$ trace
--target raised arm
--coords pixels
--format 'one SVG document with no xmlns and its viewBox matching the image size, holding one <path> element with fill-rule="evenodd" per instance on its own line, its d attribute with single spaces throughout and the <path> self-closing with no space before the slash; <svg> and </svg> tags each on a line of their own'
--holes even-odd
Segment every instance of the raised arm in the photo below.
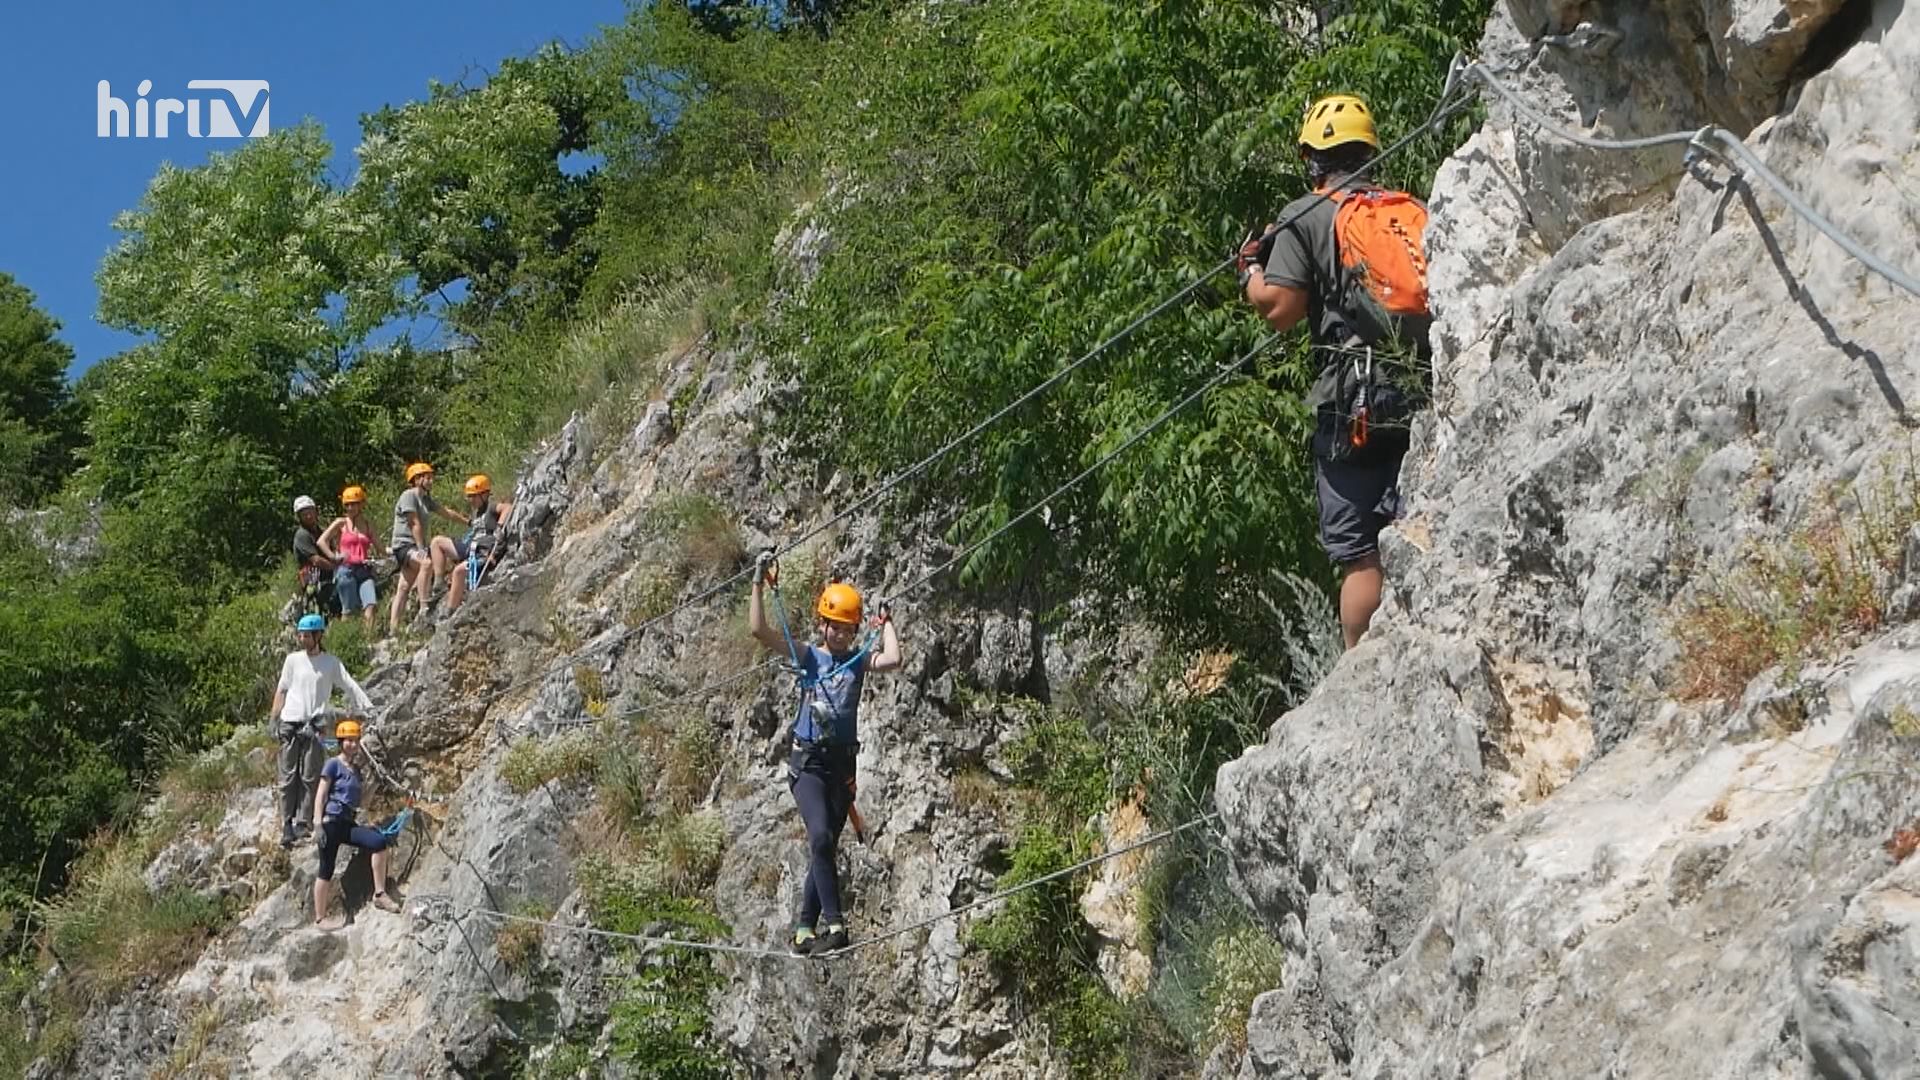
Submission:
<svg viewBox="0 0 1920 1080">
<path fill-rule="evenodd" d="M 880 628 L 881 646 L 868 665 L 868 670 L 874 673 L 887 673 L 899 670 L 903 666 L 904 660 L 903 652 L 890 614 L 883 609 Z"/>
<path fill-rule="evenodd" d="M 330 523 L 317 540 L 317 545 L 322 553 L 329 559 L 338 562 L 341 558 L 333 541 L 348 521 L 344 516 L 335 519 Z"/>
<path fill-rule="evenodd" d="M 749 632 L 764 648 L 777 653 L 789 652 L 782 633 L 769 623 L 765 609 L 764 588 L 771 565 L 770 555 L 764 554 L 757 559 L 750 597 L 748 615 Z"/>
</svg>

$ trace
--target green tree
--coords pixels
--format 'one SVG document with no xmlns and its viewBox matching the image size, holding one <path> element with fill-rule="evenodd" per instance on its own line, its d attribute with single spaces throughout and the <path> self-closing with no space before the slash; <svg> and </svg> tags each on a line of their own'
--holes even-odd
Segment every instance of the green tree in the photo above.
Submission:
<svg viewBox="0 0 1920 1080">
<path fill-rule="evenodd" d="M 83 438 L 82 409 L 72 398 L 64 376 L 74 357 L 71 348 L 56 337 L 60 324 L 36 306 L 33 293 L 4 272 L 0 272 L 0 503 L 33 504 L 58 489 L 72 468 L 72 457 Z"/>
<path fill-rule="evenodd" d="M 555 45 L 524 59 L 508 58 L 480 88 L 432 82 L 427 100 L 380 110 L 364 118 L 359 170 L 351 190 L 352 203 L 365 216 L 385 222 L 395 255 L 411 270 L 419 297 L 444 297 L 447 286 L 464 283 L 465 299 L 444 301 L 456 326 L 472 332 L 503 314 L 515 322 L 558 317 L 567 311 L 594 267 L 594 252 L 585 235 L 599 211 L 599 189 L 594 169 L 569 171 L 570 156 L 588 152 L 598 119 L 624 98 L 621 82 Z"/>
<path fill-rule="evenodd" d="M 154 560 L 251 571 L 278 554 L 294 492 L 326 493 L 345 475 L 381 463 L 386 454 L 367 437 L 378 416 L 342 416 L 349 403 L 336 390 L 367 356 L 366 337 L 399 311 L 403 266 L 388 250 L 381 223 L 359 211 L 324 176 L 330 148 L 317 127 L 309 124 L 277 132 L 192 170 L 162 167 L 139 206 L 115 222 L 123 237 L 100 269 L 101 315 L 108 324 L 149 335 L 152 340 L 105 363 L 87 383 L 92 442 L 90 485 L 115 504 L 154 511 L 140 541 Z"/>
</svg>

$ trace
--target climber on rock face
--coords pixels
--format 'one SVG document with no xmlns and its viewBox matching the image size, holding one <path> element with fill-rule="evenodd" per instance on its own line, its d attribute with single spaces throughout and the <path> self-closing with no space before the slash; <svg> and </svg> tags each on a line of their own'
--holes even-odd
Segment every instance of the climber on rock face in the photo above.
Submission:
<svg viewBox="0 0 1920 1080">
<path fill-rule="evenodd" d="M 491 480 L 484 474 L 477 474 L 467 479 L 463 490 L 468 502 L 470 528 L 466 537 L 454 544 L 460 564 L 454 571 L 448 602 L 448 611 L 457 610 L 469 590 L 478 587 L 491 567 L 504 557 L 507 538 L 507 527 L 513 511 L 513 503 L 506 501 L 496 503 L 491 500 Z"/>
<path fill-rule="evenodd" d="M 356 824 L 355 816 L 363 791 L 358 765 L 363 751 L 360 746 L 361 725 L 353 720 L 343 720 L 337 725 L 336 736 L 340 745 L 339 755 L 327 761 L 322 770 L 311 810 L 321 824 L 317 845 L 318 860 L 313 891 L 315 925 L 324 930 L 338 930 L 346 925 L 345 915 L 328 918 L 338 847 L 347 843 L 369 854 L 375 908 L 395 914 L 402 909 L 387 893 L 388 837 L 381 831 Z"/>
<path fill-rule="evenodd" d="M 343 515 L 330 523 L 320 538 L 321 545 L 331 545 L 341 556 L 333 578 L 342 614 L 360 612 L 370 639 L 376 632 L 377 587 L 375 569 L 370 557 L 380 538 L 365 516 L 366 491 L 355 484 L 344 489 L 341 496 Z"/>
<path fill-rule="evenodd" d="M 1399 475 L 1413 410 L 1424 398 L 1429 377 L 1424 243 L 1425 207 L 1407 194 L 1380 188 L 1364 175 L 1380 144 L 1369 109 L 1358 97 L 1335 94 L 1310 105 L 1297 144 L 1314 192 L 1288 205 L 1275 226 L 1245 242 L 1239 259 L 1246 298 L 1275 331 L 1286 331 L 1306 320 L 1320 368 L 1307 398 L 1315 413 L 1313 456 L 1321 543 L 1342 571 L 1339 612 L 1345 646 L 1352 649 L 1367 628 L 1381 600 L 1382 573 L 1377 536 L 1400 513 Z"/>
<path fill-rule="evenodd" d="M 751 635 L 770 651 L 788 654 L 798 674 L 802 698 L 793 729 L 787 781 L 806 827 L 809 855 L 792 944 L 795 954 L 820 956 L 849 945 L 836 867 L 837 842 L 853 805 L 858 751 L 857 716 L 866 674 L 894 672 L 902 666 L 902 653 L 893 623 L 883 610 L 865 641 L 859 640 L 863 611 L 861 595 L 848 584 L 828 584 L 817 601 L 819 646 L 792 642 L 782 612 L 775 610 L 782 623 L 777 629 L 768 621 L 765 594 L 770 585 L 777 591 L 777 572 L 768 553 L 758 558 L 747 618 Z"/>
<path fill-rule="evenodd" d="M 318 506 L 312 498 L 304 495 L 295 499 L 293 506 L 297 527 L 292 539 L 292 548 L 296 559 L 300 593 L 300 610 L 304 613 L 326 614 L 336 608 L 327 592 L 337 568 L 336 554 L 329 546 L 318 521 Z"/>
<path fill-rule="evenodd" d="M 425 612 L 431 600 L 431 587 L 436 578 L 455 572 L 460 559 L 454 540 L 445 536 L 429 537 L 428 515 L 437 514 L 462 525 L 469 524 L 466 518 L 438 504 L 430 495 L 435 473 L 428 463 L 413 463 L 405 472 L 407 487 L 396 503 L 389 539 L 403 581 L 396 588 L 390 611 L 389 632 L 397 635 L 407 594 L 411 591 L 416 595 L 419 609 Z"/>
<path fill-rule="evenodd" d="M 347 694 L 357 709 L 371 711 L 372 702 L 337 657 L 324 651 L 325 619 L 312 614 L 300 618 L 296 630 L 301 647 L 285 657 L 272 705 L 275 733 L 280 744 L 278 767 L 283 819 L 282 847 L 289 847 L 312 830 L 312 793 L 319 777 L 323 755 L 320 727 L 325 721 L 331 694 L 336 690 Z"/>
</svg>

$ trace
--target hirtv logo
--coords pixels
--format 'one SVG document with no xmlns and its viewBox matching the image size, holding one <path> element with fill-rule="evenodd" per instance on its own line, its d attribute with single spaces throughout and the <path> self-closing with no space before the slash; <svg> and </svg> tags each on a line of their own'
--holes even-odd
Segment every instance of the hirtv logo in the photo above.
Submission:
<svg viewBox="0 0 1920 1080">
<path fill-rule="evenodd" d="M 269 83 L 265 80 L 191 80 L 187 82 L 188 97 L 149 99 L 153 80 L 141 80 L 133 104 L 114 96 L 108 79 L 97 83 L 97 137 L 167 138 L 172 133 L 170 119 L 183 116 L 188 137 L 230 138 L 259 137 L 269 134 Z M 203 105 L 206 123 L 202 125 Z"/>
</svg>

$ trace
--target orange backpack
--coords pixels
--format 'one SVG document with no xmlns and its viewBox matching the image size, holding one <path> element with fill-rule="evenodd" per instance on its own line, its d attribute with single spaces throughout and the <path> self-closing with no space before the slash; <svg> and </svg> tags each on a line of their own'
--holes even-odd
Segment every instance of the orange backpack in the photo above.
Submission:
<svg viewBox="0 0 1920 1080">
<path fill-rule="evenodd" d="M 1427 285 L 1428 267 L 1423 238 L 1429 215 L 1425 205 L 1408 193 L 1382 189 L 1327 192 L 1337 206 L 1333 228 L 1337 255 L 1344 272 L 1342 314 L 1347 316 L 1353 330 L 1368 346 L 1398 341 L 1414 343 L 1417 353 L 1428 354 L 1427 332 L 1431 322 Z"/>
</svg>

